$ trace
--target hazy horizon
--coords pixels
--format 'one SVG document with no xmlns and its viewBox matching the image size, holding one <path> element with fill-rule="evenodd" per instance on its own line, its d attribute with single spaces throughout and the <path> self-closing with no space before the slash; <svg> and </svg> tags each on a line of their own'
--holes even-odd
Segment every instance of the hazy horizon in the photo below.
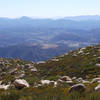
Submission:
<svg viewBox="0 0 100 100">
<path fill-rule="evenodd" d="M 55 19 L 64 18 L 69 17 L 67 18 L 74 17 L 88 17 L 86 16 L 93 17 L 91 16 L 96 17 L 100 17 L 100 15 L 94 15 L 90 14 L 92 15 L 79 15 L 67 16 L 59 16 L 49 17 L 45 17 L 33 16 L 23 16 L 25 15 L 21 16 L 17 17 L 18 16 L 14 17 L 9 17 L 3 16 L 5 17 L 1 16 L 3 17 L 0 16 L 0 18 L 9 18 L 14 19 L 18 18 L 27 17 L 35 19 L 35 18 L 38 19 L 43 19 L 41 18 L 46 19 L 44 18 L 51 19 Z"/>
<path fill-rule="evenodd" d="M 61 0 L 63 1 L 57 0 L 28 0 L 2 0 L 4 1 L 0 1 L 0 17 L 17 18 L 22 17 L 20 16 L 25 16 L 39 18 L 53 18 L 57 17 L 57 18 L 61 17 L 72 16 L 91 15 L 100 15 L 100 5 L 99 7 L 100 1 L 98 0 L 86 0 L 82 1 L 78 0 Z M 90 4 L 91 2 L 91 6 Z"/>
</svg>

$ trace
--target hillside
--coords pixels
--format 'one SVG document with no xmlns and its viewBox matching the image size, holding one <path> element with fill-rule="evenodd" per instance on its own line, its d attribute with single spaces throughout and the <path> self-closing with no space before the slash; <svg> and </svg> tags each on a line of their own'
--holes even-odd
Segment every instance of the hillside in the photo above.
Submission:
<svg viewBox="0 0 100 100">
<path fill-rule="evenodd" d="M 87 100 L 99 100 L 100 98 L 99 94 L 98 94 L 99 90 L 100 90 L 99 84 L 100 80 L 100 45 L 95 45 L 93 46 L 89 46 L 85 48 L 81 48 L 68 53 L 62 55 L 51 59 L 51 60 L 44 61 L 35 63 L 35 62 L 20 60 L 22 59 L 6 59 L 0 58 L 0 94 L 0 100 L 10 100 L 11 97 L 13 97 L 13 100 L 19 100 L 20 97 L 21 99 L 22 100 L 34 100 L 32 99 L 39 100 L 50 100 L 54 98 L 54 100 L 64 100 L 84 100 L 84 95 L 86 99 Z M 73 90 L 75 91 L 70 93 L 69 92 Z M 76 98 L 72 99 L 74 95 L 74 97 Z M 81 91 L 81 93 L 78 92 Z M 28 88 L 23 88 L 26 87 Z M 1 90 L 4 89 L 6 90 Z M 98 92 L 94 92 L 97 91 L 98 91 Z M 73 88 L 74 86 L 74 90 Z M 20 88 L 20 92 L 19 90 Z"/>
<path fill-rule="evenodd" d="M 100 72 L 98 70 L 100 69 L 99 65 L 100 61 L 100 45 L 95 45 L 97 46 L 88 46 L 87 48 L 83 48 L 76 50 L 64 55 L 54 58 L 54 61 L 52 60 L 45 61 L 47 62 L 44 64 L 40 64 L 37 66 L 43 70 L 43 67 L 45 71 L 44 73 L 48 76 L 46 77 L 52 76 L 63 75 L 67 75 L 72 77 L 76 76 L 78 77 L 82 77 L 86 78 L 87 75 L 90 79 L 91 75 L 92 77 L 100 74 Z"/>
</svg>

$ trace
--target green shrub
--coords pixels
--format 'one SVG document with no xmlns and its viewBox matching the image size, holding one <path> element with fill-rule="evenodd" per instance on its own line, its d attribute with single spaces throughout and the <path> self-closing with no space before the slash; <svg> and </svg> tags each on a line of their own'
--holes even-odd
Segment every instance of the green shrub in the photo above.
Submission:
<svg viewBox="0 0 100 100">
<path fill-rule="evenodd" d="M 13 91 L 14 92 L 5 92 L 1 94 L 0 99 L 3 100 L 19 100 L 20 99 L 20 95 Z"/>
</svg>

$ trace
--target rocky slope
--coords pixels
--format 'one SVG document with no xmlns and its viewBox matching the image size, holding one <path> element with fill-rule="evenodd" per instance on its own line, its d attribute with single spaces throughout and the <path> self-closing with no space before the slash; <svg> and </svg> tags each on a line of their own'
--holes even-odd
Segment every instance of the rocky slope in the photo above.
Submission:
<svg viewBox="0 0 100 100">
<path fill-rule="evenodd" d="M 20 59 L 6 59 L 0 58 L 0 80 L 1 80 L 7 83 L 7 82 L 11 82 L 15 79 L 18 78 L 22 78 L 27 80 L 29 79 L 30 81 L 34 80 L 44 79 L 57 80 L 59 77 L 64 76 L 77 77 L 81 77 L 85 79 L 90 79 L 95 77 L 99 75 L 100 73 L 99 68 L 100 70 L 100 45 L 95 45 L 97 46 L 89 46 L 85 48 L 81 48 L 79 49 L 65 54 L 51 59 L 51 60 L 37 62 L 37 63 L 34 62 L 24 61 Z M 33 79 L 30 79 L 31 78 Z"/>
<path fill-rule="evenodd" d="M 37 93 L 36 90 L 34 92 L 34 87 L 36 89 L 40 89 L 37 91 L 41 91 L 41 87 L 43 90 L 47 89 L 47 86 L 49 86 L 53 88 L 59 88 L 59 86 L 61 90 L 64 89 L 69 93 L 73 91 L 88 91 L 90 94 L 90 91 L 99 91 L 100 89 L 100 84 L 99 86 L 100 80 L 100 45 L 96 45 L 94 46 L 89 46 L 85 48 L 81 48 L 62 55 L 51 59 L 52 60 L 43 61 L 35 63 L 35 62 L 24 61 L 20 59 L 6 59 L 0 58 L 0 89 L 11 90 L 17 90 L 25 88 L 23 87 L 31 88 L 33 89 L 32 92 Z M 49 93 L 51 90 L 49 91 L 48 89 Z M 55 91 L 54 89 L 53 91 Z M 26 98 L 25 100 L 27 100 Z M 71 100 L 70 98 L 69 100 Z"/>
</svg>

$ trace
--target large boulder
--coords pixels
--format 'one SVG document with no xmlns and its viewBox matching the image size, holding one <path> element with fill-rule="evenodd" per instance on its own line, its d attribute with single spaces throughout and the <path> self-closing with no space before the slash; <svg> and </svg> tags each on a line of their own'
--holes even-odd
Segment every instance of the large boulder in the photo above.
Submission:
<svg viewBox="0 0 100 100">
<path fill-rule="evenodd" d="M 25 87 L 29 87 L 29 85 L 27 81 L 23 79 L 16 79 L 14 82 L 14 84 L 17 89 L 21 89 Z"/>
<path fill-rule="evenodd" d="M 70 93 L 74 91 L 80 92 L 84 92 L 86 88 L 84 85 L 85 84 L 78 84 L 74 85 L 70 88 L 69 89 L 68 93 Z"/>
</svg>

